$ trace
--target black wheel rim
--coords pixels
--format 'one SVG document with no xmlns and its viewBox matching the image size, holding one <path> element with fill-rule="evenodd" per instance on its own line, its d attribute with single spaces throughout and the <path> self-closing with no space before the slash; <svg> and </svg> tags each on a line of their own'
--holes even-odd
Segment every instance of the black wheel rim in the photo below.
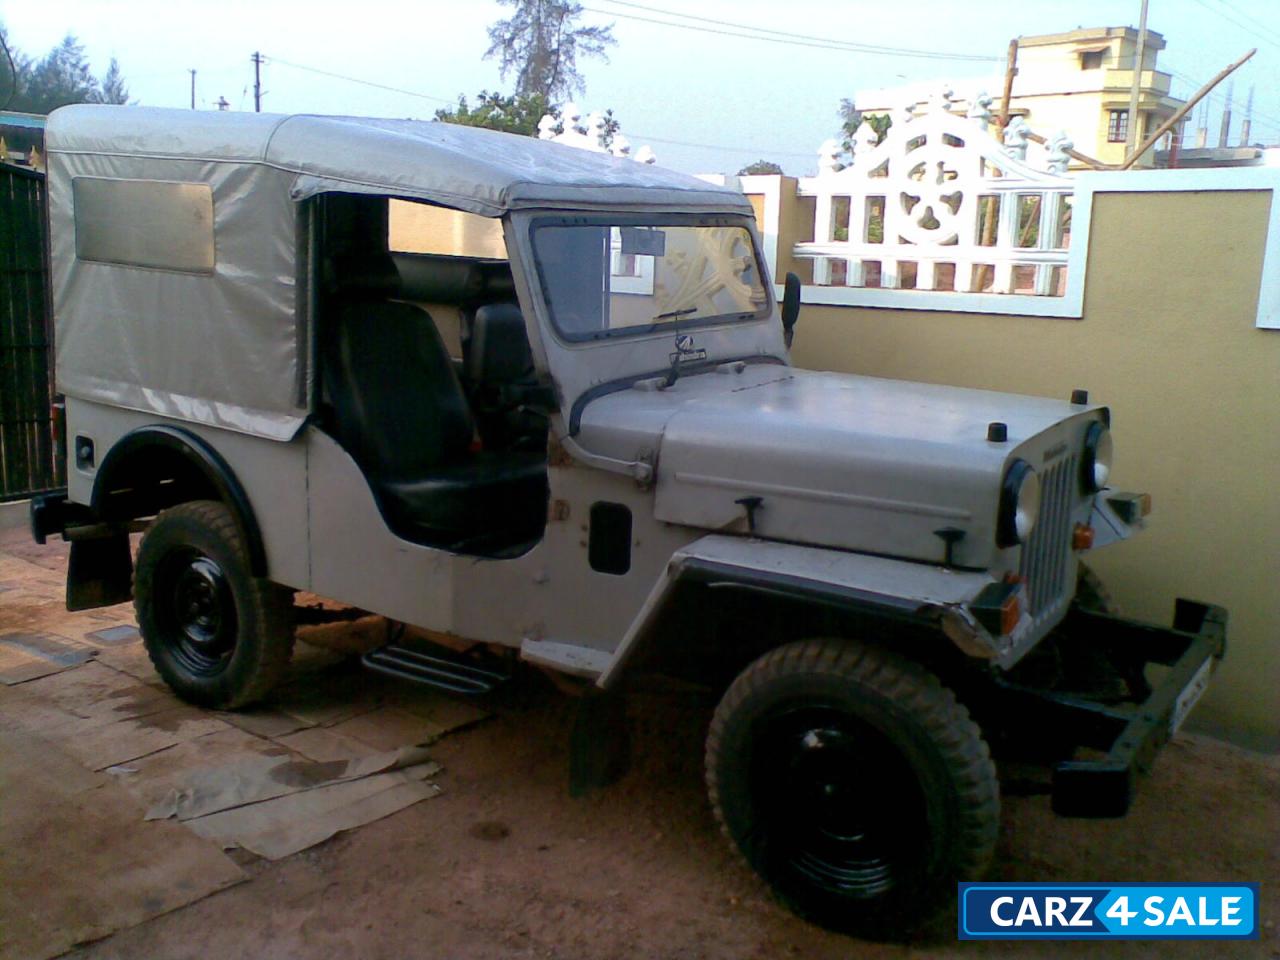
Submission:
<svg viewBox="0 0 1280 960">
<path fill-rule="evenodd" d="M 924 869 L 929 847 L 928 811 L 920 781 L 906 756 L 885 734 L 848 711 L 836 707 L 806 706 L 777 712 L 762 722 L 752 755 L 751 778 L 768 871 L 789 887 L 798 886 L 847 900 L 868 900 L 914 884 Z"/>
<path fill-rule="evenodd" d="M 162 640 L 180 666 L 192 674 L 205 677 L 217 675 L 225 669 L 235 649 L 238 627 L 234 598 L 227 578 L 217 562 L 196 550 L 178 550 L 166 555 L 157 572 L 156 609 Z"/>
</svg>

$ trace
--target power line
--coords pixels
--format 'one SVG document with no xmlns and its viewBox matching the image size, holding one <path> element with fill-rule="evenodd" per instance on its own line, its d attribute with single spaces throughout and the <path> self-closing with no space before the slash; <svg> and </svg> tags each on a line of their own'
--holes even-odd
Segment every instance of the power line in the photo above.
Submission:
<svg viewBox="0 0 1280 960">
<path fill-rule="evenodd" d="M 264 61 L 361 85 L 389 91 L 426 100 L 448 104 L 455 102 L 410 90 L 391 86 L 288 61 L 272 56 L 264 56 Z M 743 148 L 712 144 L 695 143 L 648 136 L 642 133 L 633 132 L 629 135 L 635 139 L 650 141 L 663 144 L 711 150 L 749 154 L 766 153 L 777 156 L 813 158 L 817 156 L 817 150 L 805 153 L 781 151 L 760 147 Z"/>
<path fill-rule="evenodd" d="M 415 91 L 388 85 L 305 65 L 289 61 L 273 56 L 265 56 L 264 59 L 272 63 L 311 73 L 370 87 L 430 101 L 446 104 L 454 104 L 453 100 L 432 96 Z"/>
<path fill-rule="evenodd" d="M 766 153 L 776 156 L 780 156 L 813 159 L 819 155 L 819 151 L 800 152 L 780 151 L 762 147 L 752 147 L 744 148 L 682 141 L 650 136 L 639 132 L 631 132 L 628 139 L 650 141 L 655 143 L 701 149 L 748 154 L 757 154 Z"/>
<path fill-rule="evenodd" d="M 1246 32 L 1253 40 L 1270 45 L 1273 49 L 1280 50 L 1280 34 L 1256 19 L 1232 6 L 1224 0 L 1217 0 L 1223 9 L 1212 7 L 1204 0 L 1195 0 L 1196 3 L 1215 16 L 1230 23 Z M 1280 133 L 1280 120 L 1255 110 L 1254 117 L 1264 121 L 1260 126 Z M 1196 84 L 1192 78 L 1174 73 L 1186 82 Z"/>
<path fill-rule="evenodd" d="M 904 48 L 842 40 L 836 38 L 816 36 L 738 23 L 733 27 L 762 35 L 759 39 L 769 37 L 808 41 L 826 45 L 836 45 L 860 52 L 889 54 L 897 56 L 916 56 L 928 58 L 989 62 L 1000 58 L 975 54 L 950 53 L 944 51 Z M 650 13 L 706 23 L 719 27 L 725 25 L 723 20 L 654 7 L 626 0 L 603 0 L 612 5 L 637 9 Z M 625 16 L 621 12 L 607 15 Z M 682 26 L 673 22 L 672 26 Z"/>
<path fill-rule="evenodd" d="M 19 80 L 14 61 L 6 40 L 2 33 L 0 33 L 0 45 L 7 59 L 10 70 L 11 84 L 11 88 L 1 109 L 8 109 L 15 97 L 18 91 Z"/>
<path fill-rule="evenodd" d="M 1262 122 L 1256 125 L 1280 134 L 1280 117 L 1260 111 L 1255 107 L 1254 118 Z M 1189 85 L 1194 92 L 1203 86 L 1203 82 L 1195 78 L 1170 67 L 1166 71 L 1179 80 Z M 1214 91 L 1206 96 L 1204 109 L 1206 114 L 1214 112 L 1211 105 L 1211 101 L 1219 96 L 1223 97 L 1225 105 L 1226 95 Z"/>
<path fill-rule="evenodd" d="M 907 58 L 933 59 L 959 61 L 996 62 L 999 57 L 872 45 L 743 25 L 726 28 L 722 21 L 618 0 L 603 0 L 606 2 L 668 16 L 680 17 L 698 23 L 687 23 L 585 6 L 581 8 L 593 13 L 686 30 L 795 46 L 877 55 L 886 55 Z M 702 22 L 717 26 L 702 26 Z"/>
<path fill-rule="evenodd" d="M 1249 34 L 1251 38 L 1270 45 L 1280 51 L 1280 42 L 1263 34 L 1259 34 L 1257 27 L 1251 26 L 1236 18 L 1229 13 L 1211 6 L 1206 0 L 1195 0 L 1196 3 L 1215 16 L 1227 21 Z M 1233 9 L 1227 6 L 1228 10 Z"/>
<path fill-rule="evenodd" d="M 1234 16 L 1238 16 L 1253 26 L 1249 28 L 1253 31 L 1260 31 L 1264 35 L 1270 35 L 1270 39 L 1274 42 L 1280 42 L 1280 34 L 1256 18 L 1240 10 L 1224 0 L 1216 0 L 1221 6 L 1231 11 Z"/>
<path fill-rule="evenodd" d="M 1203 82 L 1165 63 L 1154 72 L 1163 72 L 1189 86 L 1192 94 L 1203 86 Z M 1195 112 L 1200 112 L 1203 118 L 1213 112 L 1213 101 L 1219 97 L 1223 98 L 1225 108 L 1229 99 L 1226 94 L 1215 90 L 1206 94 L 1200 105 Z M 1280 133 L 1280 118 L 1255 109 L 1254 117 L 1263 121 L 1260 126 Z M 1117 61 L 1117 70 L 1134 69 L 1135 57 Z M 1194 117 L 1190 118 L 1194 123 Z"/>
</svg>

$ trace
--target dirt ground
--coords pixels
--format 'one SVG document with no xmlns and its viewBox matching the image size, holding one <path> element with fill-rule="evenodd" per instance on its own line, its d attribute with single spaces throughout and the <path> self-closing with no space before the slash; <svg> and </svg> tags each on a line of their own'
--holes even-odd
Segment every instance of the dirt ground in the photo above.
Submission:
<svg viewBox="0 0 1280 960">
<path fill-rule="evenodd" d="M 712 822 L 702 784 L 702 742 L 712 706 L 689 694 L 650 690 L 631 703 L 634 765 L 621 784 L 581 799 L 568 797 L 566 756 L 573 703 L 545 683 L 534 681 L 490 704 L 494 717 L 435 744 L 443 794 L 275 863 L 237 853 L 246 881 L 71 952 L 76 958 L 399 958 L 408 957 L 705 958 L 1018 956 L 1023 957 L 1280 957 L 1276 920 L 1280 906 L 1280 762 L 1184 733 L 1166 749 L 1130 816 L 1121 821 L 1062 821 L 1050 814 L 1047 796 L 1009 785 L 994 879 L 1033 881 L 1262 881 L 1263 939 L 1259 942 L 957 943 L 953 911 L 907 944 L 870 944 L 823 932 L 788 915 L 730 851 Z M 63 555 L 57 547 L 39 554 L 13 531 L 0 532 L 0 549 L 59 573 Z M 40 850 L 7 850 L 8 868 L 18 870 Z M 0 634 L 9 628 L 0 592 Z"/>
</svg>

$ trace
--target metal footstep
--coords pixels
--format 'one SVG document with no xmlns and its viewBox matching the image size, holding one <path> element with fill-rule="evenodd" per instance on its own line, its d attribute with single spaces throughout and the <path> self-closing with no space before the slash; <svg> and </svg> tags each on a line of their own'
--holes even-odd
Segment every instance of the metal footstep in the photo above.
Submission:
<svg viewBox="0 0 1280 960">
<path fill-rule="evenodd" d="M 474 696 L 488 693 L 509 679 L 509 674 L 477 662 L 475 658 L 438 645 L 411 648 L 392 643 L 365 654 L 361 658 L 364 666 L 374 671 L 457 693 Z"/>
</svg>

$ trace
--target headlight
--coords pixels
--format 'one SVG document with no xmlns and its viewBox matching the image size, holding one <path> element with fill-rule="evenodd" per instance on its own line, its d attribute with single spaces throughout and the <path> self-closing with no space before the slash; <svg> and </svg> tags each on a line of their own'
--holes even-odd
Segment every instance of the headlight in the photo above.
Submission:
<svg viewBox="0 0 1280 960">
<path fill-rule="evenodd" d="M 1006 472 L 1002 486 L 997 527 L 997 542 L 1000 547 L 1009 547 L 1024 542 L 1033 530 L 1038 515 L 1040 500 L 1040 482 L 1035 470 L 1024 460 L 1018 459 L 1013 462 Z"/>
<path fill-rule="evenodd" d="M 1102 422 L 1094 421 L 1087 429 L 1082 460 L 1082 484 L 1086 493 L 1094 493 L 1104 488 L 1108 481 L 1112 463 L 1113 445 L 1109 429 Z"/>
</svg>

